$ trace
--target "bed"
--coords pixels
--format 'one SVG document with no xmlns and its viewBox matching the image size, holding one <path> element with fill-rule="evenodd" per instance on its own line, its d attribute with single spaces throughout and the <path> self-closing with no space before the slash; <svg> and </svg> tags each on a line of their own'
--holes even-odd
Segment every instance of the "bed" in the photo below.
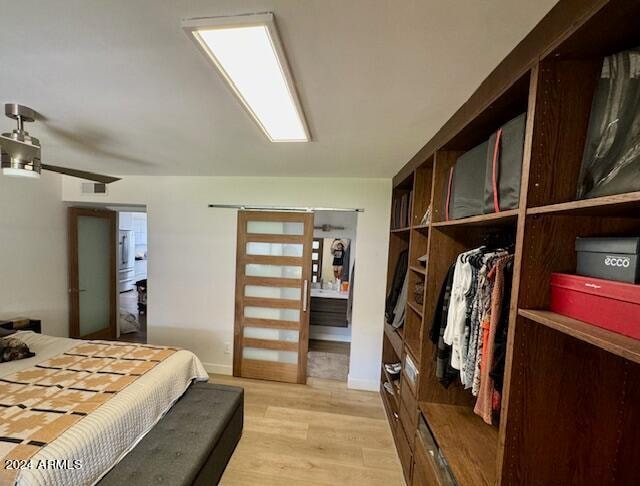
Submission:
<svg viewBox="0 0 640 486">
<path fill-rule="evenodd" d="M 219 441 L 214 444 L 201 444 L 201 460 L 184 463 L 186 468 L 214 468 L 218 478 L 239 438 L 220 440 L 228 423 L 234 421 L 235 436 L 242 427 L 241 397 L 216 385 L 194 384 L 194 391 L 184 392 L 195 382 L 206 382 L 209 378 L 199 359 L 191 352 L 172 347 L 101 341 L 86 341 L 54 337 L 28 332 L 18 332 L 13 335 L 25 342 L 37 356 L 31 358 L 0 364 L 0 454 L 4 463 L 0 473 L 0 485 L 39 486 L 54 486 L 107 484 L 137 468 L 136 474 L 145 474 L 144 470 L 134 464 L 146 464 L 150 449 L 158 450 L 154 444 L 164 439 L 173 442 L 173 447 L 181 446 L 166 432 L 196 413 L 207 415 L 207 411 L 215 411 L 218 416 L 211 424 L 221 430 L 199 436 L 201 442 Z M 173 474 L 194 480 L 204 475 L 206 471 L 174 471 Z M 216 463 L 215 449 L 225 448 L 224 464 Z M 222 414 L 214 409 L 224 406 L 234 411 Z M 158 429 L 164 429 L 154 437 L 153 430 L 159 421 Z M 166 414 L 181 397 L 175 408 L 180 410 Z M 229 396 L 222 400 L 218 398 L 224 393 Z M 131 452 L 129 460 L 123 459 Z"/>
</svg>

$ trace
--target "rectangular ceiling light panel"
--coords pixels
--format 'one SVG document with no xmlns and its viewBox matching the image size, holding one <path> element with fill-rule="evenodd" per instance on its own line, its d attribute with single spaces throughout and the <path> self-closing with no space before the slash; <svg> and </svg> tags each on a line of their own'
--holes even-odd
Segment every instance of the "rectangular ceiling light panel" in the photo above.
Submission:
<svg viewBox="0 0 640 486">
<path fill-rule="evenodd" d="M 260 127 L 272 142 L 304 142 L 310 139 L 303 114 L 277 33 L 272 14 L 189 20 L 183 22 L 183 28 L 189 33 L 219 70 L 231 88 Z"/>
</svg>

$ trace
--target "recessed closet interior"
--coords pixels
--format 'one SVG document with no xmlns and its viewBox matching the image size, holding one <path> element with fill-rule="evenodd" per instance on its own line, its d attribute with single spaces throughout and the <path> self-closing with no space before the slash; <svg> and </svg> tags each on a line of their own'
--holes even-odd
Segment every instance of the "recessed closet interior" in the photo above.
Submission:
<svg viewBox="0 0 640 486">
<path fill-rule="evenodd" d="M 389 248 L 388 294 L 392 293 L 397 265 L 406 257 L 407 293 L 403 326 L 385 323 L 380 391 L 408 484 L 512 485 L 529 484 L 637 484 L 636 460 L 639 454 L 638 403 L 640 384 L 640 341 L 550 311 L 551 273 L 576 273 L 576 237 L 628 237 L 640 235 L 640 191 L 582 199 L 576 197 L 594 97 L 605 57 L 640 46 L 640 33 L 630 20 L 640 14 L 639 2 L 560 2 L 482 83 L 474 94 L 394 177 Z M 438 376 L 440 349 L 429 337 L 441 306 L 441 294 L 449 269 L 458 256 L 482 245 L 503 248 L 512 254 L 512 273 L 505 272 L 504 317 L 504 370 L 499 377 L 498 404 L 490 424 L 476 413 L 478 398 L 457 379 L 445 388 Z M 526 112 L 518 207 L 454 219 L 448 218 L 451 169 L 463 154 L 495 135 L 505 123 Z M 387 364 L 400 363 L 397 377 Z"/>
</svg>

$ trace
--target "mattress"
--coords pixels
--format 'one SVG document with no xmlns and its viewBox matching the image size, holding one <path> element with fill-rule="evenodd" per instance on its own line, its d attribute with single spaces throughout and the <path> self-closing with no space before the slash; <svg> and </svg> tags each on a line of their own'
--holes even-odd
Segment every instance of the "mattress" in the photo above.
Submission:
<svg viewBox="0 0 640 486">
<path fill-rule="evenodd" d="M 66 430 L 32 457 L 28 467 L 21 469 L 15 479 L 18 486 L 43 486 L 94 485 L 137 444 L 165 414 L 193 381 L 207 381 L 209 376 L 195 354 L 185 350 L 179 350 L 138 378 L 108 401 Z M 19 332 L 13 335 L 27 343 L 36 356 L 28 359 L 0 364 L 0 378 L 33 366 L 77 346 L 82 341 L 71 339 L 54 337 L 27 332 Z M 52 465 L 45 468 L 33 467 L 44 464 Z"/>
</svg>

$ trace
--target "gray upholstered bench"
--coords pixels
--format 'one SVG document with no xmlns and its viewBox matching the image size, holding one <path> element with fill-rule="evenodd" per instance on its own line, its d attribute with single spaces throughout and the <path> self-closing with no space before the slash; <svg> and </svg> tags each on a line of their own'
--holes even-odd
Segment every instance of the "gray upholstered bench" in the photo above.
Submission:
<svg viewBox="0 0 640 486">
<path fill-rule="evenodd" d="M 99 482 L 99 486 L 195 486 L 214 485 L 218 483 L 242 434 L 243 422 L 243 388 L 205 383 L 194 383 L 183 396 L 143 439 Z"/>
</svg>

